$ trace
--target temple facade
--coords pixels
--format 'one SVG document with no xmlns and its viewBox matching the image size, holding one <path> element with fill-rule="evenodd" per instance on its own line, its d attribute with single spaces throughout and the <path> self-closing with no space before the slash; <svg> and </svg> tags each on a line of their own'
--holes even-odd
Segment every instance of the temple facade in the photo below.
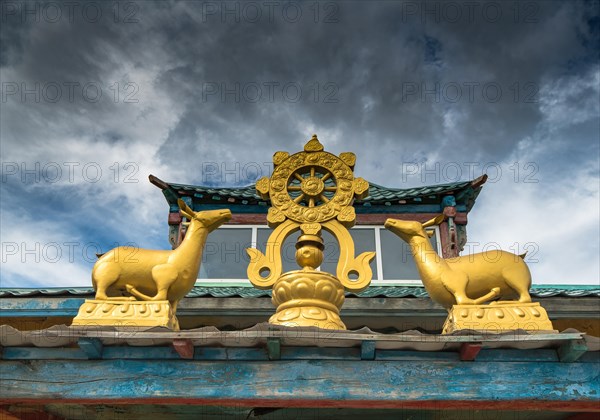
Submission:
<svg viewBox="0 0 600 420">
<path fill-rule="evenodd" d="M 316 176 L 312 168 L 289 180 L 290 198 L 280 199 L 276 183 L 227 188 L 170 183 L 150 175 L 150 182 L 159 188 L 166 199 L 169 242 L 176 251 L 196 230 L 204 211 L 229 209 L 232 218 L 208 234 L 195 286 L 180 300 L 161 300 L 159 304 L 129 285 L 108 298 L 113 306 L 98 300 L 95 288 L 0 289 L 0 417 L 48 419 L 139 418 L 359 418 L 540 419 L 595 418 L 600 412 L 600 287 L 532 285 L 528 295 L 546 311 L 552 328 L 538 331 L 521 322 L 515 329 L 463 329 L 442 333 L 450 311 L 427 292 L 410 246 L 388 230 L 390 217 L 422 225 L 427 248 L 437 258 L 452 259 L 460 255 L 467 240 L 467 217 L 486 181 L 486 175 L 471 181 L 406 189 L 382 187 L 354 177 L 342 165 L 331 170 L 342 189 L 347 178 L 349 198 L 338 198 L 330 175 Z M 138 324 L 127 314 L 139 307 L 138 317 L 164 310 L 177 311 L 177 324 L 149 327 Z M 85 310 L 103 312 L 123 320 L 111 325 L 85 321 Z M 331 216 L 319 216 L 310 209 L 337 200 L 342 203 Z M 487 311 L 501 318 L 508 313 L 502 305 L 480 307 L 473 301 L 478 314 Z M 306 296 L 309 282 L 301 276 L 314 276 L 322 290 Z M 339 158 L 352 170 L 355 158 L 343 153 Z M 341 320 L 336 324 L 323 324 L 321 314 Z M 289 154 L 275 155 L 275 165 L 284 165 Z M 322 149 L 309 143 L 304 147 L 307 153 L 320 153 Z M 277 261 L 271 261 L 270 246 L 278 251 Z M 515 317 L 526 317 L 525 310 L 515 308 Z M 293 205 L 305 201 L 297 217 Z M 343 285 L 336 291 L 336 275 Z M 130 294 L 144 297 L 134 301 Z"/>
</svg>

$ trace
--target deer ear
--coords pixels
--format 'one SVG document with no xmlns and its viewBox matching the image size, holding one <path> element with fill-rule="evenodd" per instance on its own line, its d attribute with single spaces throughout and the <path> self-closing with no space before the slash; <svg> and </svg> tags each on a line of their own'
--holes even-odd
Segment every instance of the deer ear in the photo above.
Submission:
<svg viewBox="0 0 600 420">
<path fill-rule="evenodd" d="M 436 217 L 430 220 L 423 223 L 422 225 L 424 228 L 432 226 L 438 225 L 444 221 L 445 219 L 445 215 L 443 214 L 441 214 Z"/>
<path fill-rule="evenodd" d="M 193 211 L 182 199 L 178 199 L 177 202 L 181 212 L 193 213 Z"/>
<path fill-rule="evenodd" d="M 178 198 L 178 203 L 180 210 L 180 214 L 181 214 L 190 220 L 192 220 L 194 212 L 189 208 L 183 200 L 179 199 Z"/>
</svg>

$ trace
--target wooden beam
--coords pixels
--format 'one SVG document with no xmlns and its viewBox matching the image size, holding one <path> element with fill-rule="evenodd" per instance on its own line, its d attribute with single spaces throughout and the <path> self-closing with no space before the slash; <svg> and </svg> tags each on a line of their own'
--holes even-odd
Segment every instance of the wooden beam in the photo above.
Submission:
<svg viewBox="0 0 600 420">
<path fill-rule="evenodd" d="M 269 338 L 267 341 L 267 348 L 268 352 L 269 360 L 280 360 L 281 356 L 281 343 L 279 338 Z"/>
<path fill-rule="evenodd" d="M 103 344 L 101 340 L 97 338 L 89 338 L 83 337 L 78 339 L 78 345 L 81 350 L 86 354 L 89 359 L 98 359 L 102 358 L 103 348 Z"/>
<path fill-rule="evenodd" d="M 375 358 L 376 346 L 376 342 L 372 340 L 366 340 L 361 342 L 361 359 L 364 360 L 374 360 Z"/>
<path fill-rule="evenodd" d="M 362 214 L 356 214 L 356 225 L 384 225 L 386 218 L 393 218 L 405 220 L 412 220 L 421 222 L 421 223 L 431 219 L 437 216 L 441 213 L 441 208 L 439 213 L 384 213 Z M 463 225 L 467 224 L 467 213 L 457 212 L 455 219 L 455 223 Z"/>
<path fill-rule="evenodd" d="M 0 403 L 42 402 L 51 400 L 55 403 L 121 403 L 125 402 L 199 404 L 212 402 L 219 405 L 248 403 L 255 407 L 273 406 L 401 407 L 407 404 L 436 402 L 475 404 L 487 401 L 502 403 L 509 408 L 517 401 L 537 401 L 539 408 L 550 409 L 554 403 L 566 410 L 576 408 L 600 411 L 600 363 L 570 363 L 506 362 L 468 363 L 447 360 L 433 361 L 329 361 L 325 360 L 269 361 L 208 361 L 164 360 L 160 362 L 134 360 L 34 361 L 3 361 L 0 371 Z"/>
<path fill-rule="evenodd" d="M 561 362 L 569 363 L 577 361 L 580 357 L 588 351 L 587 347 L 584 340 L 571 340 L 564 343 L 559 347 L 557 351 L 559 358 Z"/>
<path fill-rule="evenodd" d="M 316 347 L 280 346 L 280 360 L 329 360 L 350 361 L 369 360 L 373 356 L 374 360 L 389 361 L 447 361 L 456 362 L 460 360 L 460 353 L 452 351 L 383 350 L 370 351 L 368 346 L 338 348 Z M 560 362 L 556 350 L 552 349 L 519 350 L 513 349 L 484 349 L 477 355 L 476 362 L 480 363 L 497 362 L 528 362 L 533 363 Z M 108 346 L 103 349 L 102 360 L 178 360 L 182 358 L 173 346 L 154 346 L 150 347 L 134 346 Z M 89 357 L 79 348 L 6 347 L 2 360 L 85 360 Z M 194 360 L 207 360 L 266 361 L 270 360 L 267 346 L 263 347 L 194 347 Z M 600 363 L 599 352 L 588 352 L 577 360 L 577 363 Z"/>
<path fill-rule="evenodd" d="M 190 399 L 168 398 L 146 398 L 140 399 L 122 398 L 118 400 L 95 399 L 60 401 L 64 404 L 79 404 L 83 406 L 109 404 L 123 409 L 116 411 L 122 418 L 128 409 L 122 406 L 137 407 L 155 405 L 167 406 L 174 405 L 207 406 L 230 407 L 237 409 L 245 407 L 249 408 L 260 407 L 264 410 L 268 407 L 291 408 L 309 408 L 318 410 L 317 414 L 323 413 L 318 409 L 325 408 L 351 408 L 414 410 L 433 410 L 433 414 L 439 413 L 438 418 L 446 418 L 449 410 L 470 410 L 464 414 L 464 418 L 473 418 L 473 410 L 494 411 L 504 410 L 513 412 L 530 411 L 599 413 L 598 402 L 594 401 L 549 401 L 533 399 L 523 399 L 508 401 L 487 400 L 483 401 L 460 400 L 444 401 L 435 400 L 413 401 L 378 401 L 372 404 L 352 401 L 346 402 L 342 400 L 289 400 L 284 398 L 272 399 L 254 399 L 218 398 Z M 48 398 L 43 400 L 19 399 L 19 404 L 57 404 L 56 400 Z M 583 417 L 582 419 L 597 420 L 598 414 L 592 414 L 596 417 Z M 490 417 L 499 414 L 490 412 Z M 419 414 L 418 418 L 422 417 L 422 413 L 414 413 Z M 206 411 L 200 412 L 206 416 Z M 220 410 L 219 415 L 224 415 Z M 316 413 L 312 410 L 309 414 Z M 407 410 L 401 413 L 406 414 Z"/>
<path fill-rule="evenodd" d="M 168 184 L 157 177 L 151 174 L 148 176 L 150 183 L 151 183 L 159 188 L 163 190 L 168 189 L 170 188 Z"/>
<path fill-rule="evenodd" d="M 55 414 L 48 413 L 43 406 L 35 406 L 31 407 L 25 406 L 13 406 L 11 411 L 0 409 L 0 420 L 64 420 L 64 417 L 59 416 Z"/>
<path fill-rule="evenodd" d="M 0 419 L 3 420 L 20 420 L 21 418 L 16 416 L 12 413 L 2 408 L 0 408 Z"/>
<path fill-rule="evenodd" d="M 461 361 L 474 361 L 480 351 L 482 347 L 482 343 L 463 343 L 460 348 L 459 352 Z"/>
<path fill-rule="evenodd" d="M 190 339 L 174 339 L 172 345 L 175 350 L 179 355 L 183 359 L 194 359 L 194 345 Z"/>
</svg>

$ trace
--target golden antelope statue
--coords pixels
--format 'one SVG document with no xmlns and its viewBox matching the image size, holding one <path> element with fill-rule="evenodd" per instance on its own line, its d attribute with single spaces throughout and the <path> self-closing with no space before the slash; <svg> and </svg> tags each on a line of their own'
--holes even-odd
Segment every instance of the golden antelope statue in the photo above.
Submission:
<svg viewBox="0 0 600 420">
<path fill-rule="evenodd" d="M 445 259 L 440 257 L 432 247 L 428 238 L 425 228 L 439 224 L 445 220 L 443 214 L 422 224 L 416 221 L 406 221 L 394 219 L 387 219 L 384 226 L 409 244 L 419 273 L 425 288 L 432 300 L 440 304 L 449 310 L 455 305 L 478 305 L 497 298 L 510 299 L 517 298 L 519 303 L 531 303 L 529 289 L 531 285 L 531 277 L 529 269 L 523 260 L 524 255 L 520 256 L 504 251 L 481 253 Z M 507 300 L 499 303 L 515 303 L 515 300 Z"/>
<path fill-rule="evenodd" d="M 168 300 L 175 315 L 178 302 L 194 287 L 199 270 L 204 246 L 209 233 L 231 218 L 230 209 L 195 212 L 182 201 L 178 200 L 181 214 L 191 221 L 184 239 L 177 249 L 171 250 L 156 250 L 138 249 L 134 252 L 124 247 L 115 248 L 100 257 L 94 266 L 92 272 L 92 282 L 96 292 L 95 300 L 132 300 L 136 298 L 146 301 L 160 301 Z M 133 296 L 127 297 L 120 296 L 124 289 Z"/>
</svg>

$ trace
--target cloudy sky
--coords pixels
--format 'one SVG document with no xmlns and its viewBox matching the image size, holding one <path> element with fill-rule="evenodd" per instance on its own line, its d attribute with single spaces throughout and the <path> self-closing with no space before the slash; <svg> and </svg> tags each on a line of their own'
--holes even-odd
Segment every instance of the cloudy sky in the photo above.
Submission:
<svg viewBox="0 0 600 420">
<path fill-rule="evenodd" d="M 1 234 L 2 250 L 1 287 L 88 286 L 95 253 L 131 242 L 143 247 L 167 249 L 167 206 L 160 190 L 148 183 L 149 173 L 171 182 L 228 186 L 249 184 L 267 174 L 273 151 L 298 151 L 314 132 L 330 152 L 356 151 L 356 174 L 376 184 L 399 188 L 472 179 L 485 172 L 490 176 L 469 218 L 469 247 L 474 252 L 493 242 L 508 250 L 528 251 L 535 284 L 599 284 L 600 7 L 598 1 L 502 1 L 490 2 L 434 1 L 204 2 L 1 2 Z"/>
</svg>

